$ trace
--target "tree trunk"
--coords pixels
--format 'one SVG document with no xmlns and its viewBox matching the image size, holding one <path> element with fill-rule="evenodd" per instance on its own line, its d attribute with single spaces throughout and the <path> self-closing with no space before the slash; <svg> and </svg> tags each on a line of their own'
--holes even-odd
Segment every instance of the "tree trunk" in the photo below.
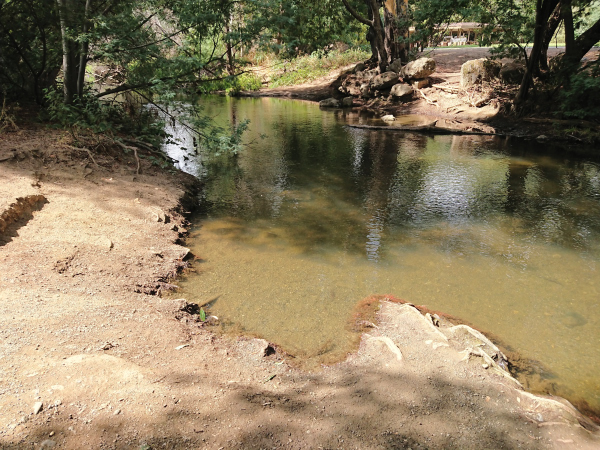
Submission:
<svg viewBox="0 0 600 450">
<path fill-rule="evenodd" d="M 368 5 L 373 13 L 373 26 L 375 47 L 376 47 L 378 54 L 378 65 L 381 73 L 383 73 L 391 61 L 389 59 L 389 55 L 386 49 L 385 38 L 385 30 L 379 12 L 379 6 L 376 0 L 368 0 Z"/>
<path fill-rule="evenodd" d="M 599 20 L 574 41 L 573 47 L 571 52 L 566 54 L 566 63 L 570 65 L 575 65 L 579 63 L 588 51 L 590 51 L 593 46 L 600 41 L 600 20 Z"/>
<path fill-rule="evenodd" d="M 80 50 L 78 67 L 77 82 L 77 96 L 82 97 L 84 93 L 85 79 L 85 74 L 87 63 L 88 54 L 89 48 L 89 43 L 86 37 L 80 44 Z M 83 26 L 82 31 L 84 35 L 88 33 L 90 26 L 89 19 L 91 3 L 91 0 L 86 0 L 85 7 L 83 22 Z"/>
<path fill-rule="evenodd" d="M 72 104 L 77 93 L 77 88 L 78 72 L 77 68 L 78 64 L 78 44 L 71 38 L 71 33 L 73 29 L 73 16 L 75 12 L 75 7 L 73 0 L 57 0 L 59 13 L 61 33 L 61 38 L 63 58 L 63 82 L 64 104 Z"/>
<path fill-rule="evenodd" d="M 227 67 L 227 71 L 229 75 L 234 75 L 235 73 L 234 65 L 233 50 L 231 42 L 231 37 L 230 35 L 231 29 L 230 25 L 232 20 L 231 15 L 227 20 L 225 25 L 226 39 L 226 45 Z"/>
<path fill-rule="evenodd" d="M 549 18 L 546 30 L 544 34 L 542 46 L 538 68 L 539 68 L 537 75 L 538 75 L 540 70 L 546 72 L 549 70 L 548 63 L 548 58 L 547 54 L 552 38 L 558 27 L 561 21 L 561 14 L 560 3 L 554 10 L 550 18 Z"/>
<path fill-rule="evenodd" d="M 405 16 L 407 11 L 407 0 L 386 0 L 384 4 L 385 42 L 386 49 L 390 63 L 397 59 L 401 59 L 404 63 L 408 62 L 408 54 L 406 46 L 403 42 L 399 42 L 399 37 L 406 37 L 408 30 L 404 29 L 400 29 L 399 24 L 405 25 L 402 20 Z"/>
<path fill-rule="evenodd" d="M 560 5 L 561 15 L 563 20 L 565 32 L 565 43 L 566 49 L 565 51 L 567 58 L 572 51 L 573 53 L 575 40 L 574 31 L 573 17 L 572 13 L 571 0 L 561 0 Z"/>
<path fill-rule="evenodd" d="M 559 0 L 537 0 L 536 5 L 536 23 L 535 27 L 533 47 L 530 54 L 524 76 L 517 94 L 514 101 L 514 106 L 519 107 L 527 98 L 533 81 L 532 77 L 539 62 L 542 48 L 542 42 L 549 18 L 559 2 Z"/>
<path fill-rule="evenodd" d="M 388 54 L 385 47 L 384 29 L 379 12 L 378 0 L 364 0 L 369 12 L 370 19 L 365 18 L 350 5 L 347 0 L 342 0 L 349 13 L 357 20 L 370 27 L 369 33 L 373 38 L 370 40 L 372 49 L 376 50 L 379 69 L 382 73 L 389 63 Z"/>
</svg>

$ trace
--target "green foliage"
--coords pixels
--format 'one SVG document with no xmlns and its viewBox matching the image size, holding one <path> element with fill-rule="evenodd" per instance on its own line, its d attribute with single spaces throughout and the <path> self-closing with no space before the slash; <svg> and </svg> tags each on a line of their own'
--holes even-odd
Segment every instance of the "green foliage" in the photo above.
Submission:
<svg viewBox="0 0 600 450">
<path fill-rule="evenodd" d="M 344 6 L 340 0 L 320 0 L 317 6 L 313 0 L 254 0 L 249 2 L 255 4 L 255 13 L 251 20 L 255 28 L 261 30 L 259 37 L 261 47 L 273 51 L 286 57 L 302 54 L 309 54 L 336 42 L 351 44 L 364 37 L 366 31 L 363 26 L 354 20 L 350 19 Z M 358 9 L 364 3 L 360 1 L 355 0 L 351 1 Z"/>
<path fill-rule="evenodd" d="M 200 320 L 203 322 L 207 321 L 206 320 L 206 313 L 203 308 L 200 308 L 199 315 Z"/>
<path fill-rule="evenodd" d="M 62 58 L 59 26 L 53 2 L 38 0 L 4 1 L 0 2 L 0 92 L 10 100 L 28 100 L 33 99 L 41 103 L 43 95 L 43 89 L 49 87 L 54 81 L 61 63 Z"/>
<path fill-rule="evenodd" d="M 143 107 L 139 99 L 131 98 L 121 101 L 112 101 L 100 100 L 95 96 L 93 91 L 87 91 L 83 97 L 76 97 L 74 102 L 68 105 L 63 102 L 62 92 L 55 89 L 48 89 L 45 96 L 47 107 L 45 111 L 46 118 L 58 126 L 80 132 L 107 133 L 112 135 L 118 133 L 137 136 L 139 139 L 158 147 L 164 136 L 164 122 L 160 121 L 150 110 Z"/>
<path fill-rule="evenodd" d="M 568 83 L 559 93 L 559 107 L 560 113 L 566 117 L 572 118 L 592 120 L 600 120 L 600 64 L 597 60 L 592 66 L 571 76 Z"/>
<path fill-rule="evenodd" d="M 284 70 L 275 76 L 274 76 L 269 87 L 277 87 L 305 83 L 316 79 L 326 75 L 331 71 L 362 60 L 369 58 L 370 53 L 360 49 L 352 49 L 345 52 L 335 51 L 328 52 L 318 51 L 314 52 L 310 55 L 298 57 L 291 60 L 285 60 L 278 63 L 284 66 Z"/>
<path fill-rule="evenodd" d="M 219 80 L 209 80 L 205 82 L 201 80 L 198 83 L 198 91 L 201 93 L 209 93 L 223 91 L 230 95 L 235 95 L 241 91 L 256 91 L 262 87 L 262 83 L 259 77 L 252 73 L 243 73 L 237 76 L 229 76 Z"/>
</svg>

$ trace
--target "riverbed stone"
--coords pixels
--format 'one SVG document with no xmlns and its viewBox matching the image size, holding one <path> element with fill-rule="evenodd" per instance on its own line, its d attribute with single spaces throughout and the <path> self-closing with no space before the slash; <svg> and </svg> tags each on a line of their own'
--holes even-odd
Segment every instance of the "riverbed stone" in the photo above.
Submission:
<svg viewBox="0 0 600 450">
<path fill-rule="evenodd" d="M 353 105 L 353 97 L 351 96 L 347 97 L 345 97 L 343 98 L 341 103 L 342 105 L 342 107 L 352 107 Z"/>
<path fill-rule="evenodd" d="M 501 68 L 501 62 L 496 61 L 485 58 L 479 58 L 481 59 L 466 61 L 461 67 L 461 87 L 466 88 L 479 84 L 485 81 L 490 81 L 498 76 Z"/>
<path fill-rule="evenodd" d="M 398 74 L 395 72 L 389 71 L 375 77 L 371 80 L 371 90 L 384 90 L 390 88 L 399 82 Z"/>
<path fill-rule="evenodd" d="M 399 74 L 402 78 L 409 79 L 423 79 L 428 77 L 435 72 L 436 66 L 435 60 L 431 58 L 420 58 L 416 60 L 411 62 L 410 62 L 400 70 Z"/>
<path fill-rule="evenodd" d="M 321 107 L 328 108 L 336 108 L 340 107 L 340 101 L 334 98 L 329 98 L 319 102 L 319 106 Z"/>
<path fill-rule="evenodd" d="M 396 118 L 392 115 L 385 115 L 381 117 L 381 121 L 382 120 L 386 122 L 393 122 L 395 119 Z"/>
<path fill-rule="evenodd" d="M 414 90 L 411 86 L 404 84 L 398 84 L 393 86 L 390 93 L 394 98 L 399 99 L 405 101 L 411 101 L 414 91 Z"/>
</svg>

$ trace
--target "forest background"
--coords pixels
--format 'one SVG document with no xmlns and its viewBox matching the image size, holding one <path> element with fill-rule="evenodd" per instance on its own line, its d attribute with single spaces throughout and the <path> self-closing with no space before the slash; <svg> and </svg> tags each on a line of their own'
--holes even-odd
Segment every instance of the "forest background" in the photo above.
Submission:
<svg viewBox="0 0 600 450">
<path fill-rule="evenodd" d="M 453 0 L 324 0 L 316 4 L 307 0 L 241 0 L 237 1 L 173 0 L 2 0 L 0 7 L 0 94 L 4 106 L 0 127 L 8 126 L 11 106 L 33 102 L 41 107 L 42 118 L 62 126 L 118 135 L 122 133 L 133 136 L 154 147 L 163 139 L 161 121 L 140 106 L 139 100 L 159 105 L 162 120 L 179 104 L 183 94 L 189 99 L 207 92 L 223 90 L 233 94 L 241 90 L 261 88 L 261 80 L 249 68 L 260 65 L 285 67 L 271 83 L 294 83 L 356 60 L 367 59 L 381 70 L 398 58 L 405 62 L 417 57 L 417 49 L 441 42 L 448 22 L 468 21 L 483 24 L 479 45 L 493 45 L 492 55 L 523 60 L 526 70 L 512 104 L 516 116 L 529 112 L 529 105 L 552 98 L 554 116 L 594 120 L 600 119 L 600 66 L 598 61 L 585 61 L 584 56 L 600 39 L 600 0 L 503 0 L 481 1 Z M 247 123 L 237 124 L 236 129 L 224 130 L 214 127 L 198 108 L 189 108 L 190 125 L 210 147 L 236 149 Z M 548 63 L 547 48 L 560 37 L 566 52 Z"/>
</svg>

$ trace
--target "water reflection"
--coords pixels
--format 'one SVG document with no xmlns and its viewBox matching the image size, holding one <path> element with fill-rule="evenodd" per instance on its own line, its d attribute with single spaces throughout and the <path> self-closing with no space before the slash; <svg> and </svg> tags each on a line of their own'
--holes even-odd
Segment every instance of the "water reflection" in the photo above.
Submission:
<svg viewBox="0 0 600 450">
<path fill-rule="evenodd" d="M 322 112 L 311 103 L 271 99 L 217 99 L 207 102 L 208 113 L 223 121 L 251 119 L 250 147 L 236 158 L 201 156 L 181 164 L 195 175 L 206 169 L 205 210 L 191 244 L 204 261 L 199 274 L 182 282 L 186 297 L 200 301 L 219 296 L 213 311 L 231 325 L 279 343 L 295 355 L 303 355 L 318 364 L 343 357 L 354 337 L 345 326 L 354 303 L 368 295 L 390 293 L 458 316 L 497 336 L 529 358 L 541 361 L 553 374 L 555 388 L 572 398 L 584 398 L 600 410 L 600 348 L 595 344 L 600 334 L 600 278 L 596 272 L 600 253 L 600 167 L 596 160 L 548 156 L 549 149 L 483 136 L 435 136 L 350 129 L 343 124 L 364 120 L 350 112 Z"/>
</svg>

